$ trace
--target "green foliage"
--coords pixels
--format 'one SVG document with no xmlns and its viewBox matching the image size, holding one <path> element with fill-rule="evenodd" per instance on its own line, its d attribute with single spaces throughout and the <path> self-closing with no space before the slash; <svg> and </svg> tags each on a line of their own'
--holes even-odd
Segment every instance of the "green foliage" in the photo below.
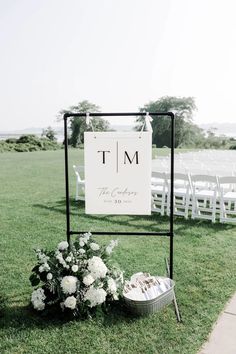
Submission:
<svg viewBox="0 0 236 354">
<path fill-rule="evenodd" d="M 69 144 L 75 147 L 84 142 L 84 131 L 92 130 L 91 123 L 89 127 L 86 124 L 86 119 L 81 117 L 72 117 L 70 120 L 71 136 L 69 140 Z M 77 103 L 79 104 L 74 106 L 69 107 L 69 109 L 65 110 L 61 110 L 59 113 L 59 117 L 68 112 L 81 113 L 87 113 L 87 112 L 91 113 L 91 117 L 92 117 L 92 113 L 100 112 L 100 107 L 86 100 Z M 98 117 L 98 118 L 91 118 L 92 127 L 96 131 L 107 131 L 109 127 L 109 122 L 103 119 Z"/>
<path fill-rule="evenodd" d="M 30 282 L 33 287 L 37 286 L 40 282 L 40 278 L 37 274 L 33 273 L 32 273 L 29 278 Z"/>
<path fill-rule="evenodd" d="M 36 136 L 32 134 L 28 135 L 23 135 L 18 139 L 14 139 L 10 138 L 5 141 L 0 141 L 0 152 L 7 152 L 11 151 L 22 152 L 30 152 L 42 150 L 46 151 L 47 150 L 54 150 L 61 149 L 63 146 L 55 141 L 53 141 L 47 138 L 39 138 Z"/>
<path fill-rule="evenodd" d="M 15 144 L 17 142 L 17 138 L 9 138 L 5 140 L 6 143 L 11 144 Z"/>
<path fill-rule="evenodd" d="M 232 150 L 236 150 L 236 145 L 231 145 L 230 148 Z"/>
<path fill-rule="evenodd" d="M 28 152 L 31 146 L 28 142 L 28 144 L 26 143 L 20 143 L 22 144 L 17 144 L 15 148 L 14 147 L 14 151 L 21 152 Z"/>
<path fill-rule="evenodd" d="M 42 138 L 41 140 L 42 146 L 42 150 L 46 151 L 47 150 L 57 150 L 63 148 L 63 145 L 61 144 L 56 143 L 58 142 L 52 141 L 46 138 Z"/>
<path fill-rule="evenodd" d="M 206 135 L 202 141 L 201 140 L 198 146 L 207 149 L 226 149 L 230 148 L 231 143 L 230 142 L 230 138 L 227 137 L 223 135 L 217 136 L 216 135 L 216 128 L 212 127 L 207 132 L 207 137 Z"/>
<path fill-rule="evenodd" d="M 6 152 L 13 151 L 15 148 L 16 144 L 12 143 L 13 144 L 9 143 L 5 142 L 7 141 L 1 140 L 0 143 L 0 153 L 2 152 Z"/>
<path fill-rule="evenodd" d="M 140 110 L 140 112 L 150 112 L 148 113 L 157 112 L 175 112 L 175 147 L 177 147 L 181 144 L 184 144 L 185 136 L 188 131 L 188 141 L 190 139 L 189 134 L 194 135 L 192 130 L 189 131 L 191 124 L 193 112 L 196 108 L 194 98 L 190 97 L 181 97 L 183 98 L 166 96 L 162 97 L 156 101 L 152 101 L 144 105 Z M 157 145 L 157 147 L 170 146 L 170 124 L 171 122 L 169 116 L 161 116 L 157 118 L 154 118 L 152 123 L 153 131 L 153 143 Z M 138 118 L 138 123 L 143 122 L 143 118 Z"/>
<path fill-rule="evenodd" d="M 39 138 L 36 136 L 32 134 L 26 134 L 28 135 L 23 135 L 18 139 L 17 139 L 16 143 L 19 144 L 25 144 L 29 143 L 29 144 L 41 146 L 41 142 Z"/>
<path fill-rule="evenodd" d="M 56 142 L 56 133 L 54 129 L 49 126 L 50 127 L 48 127 L 42 131 L 42 135 L 40 136 L 48 138 L 51 141 Z"/>
<path fill-rule="evenodd" d="M 215 128 L 209 129 L 206 137 L 203 130 L 193 123 L 192 119 L 194 111 L 197 109 L 193 97 L 173 97 L 165 96 L 156 101 L 152 101 L 144 105 L 140 110 L 140 112 L 150 112 L 150 116 L 152 112 L 171 112 L 175 113 L 175 147 L 201 148 L 226 149 L 230 147 L 230 139 L 225 136 L 221 136 L 219 137 L 215 135 Z M 153 142 L 158 147 L 170 146 L 170 117 L 161 117 L 154 118 L 152 123 L 153 131 Z M 143 117 L 137 118 L 138 125 L 136 128 L 138 131 L 143 123 Z"/>
</svg>

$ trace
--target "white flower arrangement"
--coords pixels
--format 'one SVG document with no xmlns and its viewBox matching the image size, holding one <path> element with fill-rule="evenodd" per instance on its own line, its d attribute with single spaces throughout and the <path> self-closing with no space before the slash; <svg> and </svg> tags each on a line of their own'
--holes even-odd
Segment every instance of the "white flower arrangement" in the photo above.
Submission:
<svg viewBox="0 0 236 354">
<path fill-rule="evenodd" d="M 112 240 L 108 246 L 101 246 L 93 240 L 90 232 L 79 236 L 75 242 L 69 245 L 66 241 L 60 242 L 55 251 L 50 251 L 36 250 L 37 264 L 32 270 L 32 274 L 30 278 L 32 286 L 41 286 L 34 290 L 31 297 L 31 301 L 35 310 L 42 311 L 55 307 L 68 312 L 72 313 L 77 316 L 83 316 L 100 306 L 104 307 L 112 301 L 118 300 L 123 288 L 123 272 L 118 268 L 110 265 L 109 257 L 117 243 L 117 241 Z"/>
</svg>

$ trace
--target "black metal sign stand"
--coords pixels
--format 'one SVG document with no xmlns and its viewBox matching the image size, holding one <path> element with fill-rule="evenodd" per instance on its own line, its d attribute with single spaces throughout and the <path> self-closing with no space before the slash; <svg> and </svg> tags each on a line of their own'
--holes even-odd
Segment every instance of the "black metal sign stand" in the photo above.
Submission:
<svg viewBox="0 0 236 354">
<path fill-rule="evenodd" d="M 171 112 L 155 112 L 149 114 L 155 119 L 161 116 L 169 116 L 171 123 L 171 133 L 170 140 L 171 148 L 170 181 L 170 208 L 169 225 L 169 229 L 165 231 L 159 232 L 120 232 L 98 231 L 100 232 L 93 231 L 93 235 L 108 235 L 149 236 L 165 236 L 169 237 L 169 263 L 168 267 L 169 273 L 169 277 L 173 280 L 173 255 L 174 251 L 173 246 L 174 233 L 173 226 L 173 207 L 174 175 L 174 144 L 175 126 L 174 121 L 175 115 Z M 70 225 L 70 213 L 69 190 L 69 183 L 68 160 L 68 117 L 85 117 L 88 115 L 85 113 L 77 113 L 69 112 L 64 114 L 64 139 L 65 161 L 65 176 L 66 198 L 66 218 L 67 240 L 69 244 L 71 235 L 78 234 L 82 234 L 87 231 L 75 231 L 71 230 Z M 117 117 L 140 116 L 146 116 L 146 112 L 138 112 L 134 113 L 91 113 L 90 116 L 93 117 Z M 176 314 L 178 321 L 180 321 L 180 317 L 176 300 L 174 302 Z"/>
</svg>

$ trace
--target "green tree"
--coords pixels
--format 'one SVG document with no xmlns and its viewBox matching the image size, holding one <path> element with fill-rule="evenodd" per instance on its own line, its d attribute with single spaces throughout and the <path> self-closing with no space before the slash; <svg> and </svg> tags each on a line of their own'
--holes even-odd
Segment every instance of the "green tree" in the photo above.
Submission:
<svg viewBox="0 0 236 354">
<path fill-rule="evenodd" d="M 193 135 L 196 135 L 196 129 L 189 129 L 192 125 L 192 120 L 193 112 L 196 108 L 195 102 L 193 97 L 176 97 L 166 96 L 162 97 L 156 101 L 152 101 L 144 105 L 144 107 L 140 108 L 140 112 L 150 112 L 150 116 L 152 112 L 170 112 L 170 111 L 175 113 L 175 147 L 177 147 L 184 144 L 187 136 L 189 141 L 192 138 L 188 137 L 192 130 Z M 154 118 L 152 123 L 153 131 L 153 143 L 157 145 L 157 147 L 170 146 L 170 118 L 167 116 L 161 116 L 157 118 Z M 143 121 L 143 117 L 137 119 L 140 125 L 136 128 L 139 128 Z"/>
<path fill-rule="evenodd" d="M 59 111 L 60 117 L 68 112 L 79 113 L 87 113 L 87 112 L 91 113 L 91 119 L 92 126 L 95 131 L 107 131 L 109 128 L 109 122 L 99 117 L 92 118 L 92 113 L 100 112 L 100 107 L 92 103 L 87 100 L 83 100 L 76 105 L 69 107 L 69 109 Z M 70 122 L 71 136 L 68 143 L 75 147 L 84 142 L 84 131 L 92 130 L 91 125 L 87 126 L 86 122 L 86 118 L 82 117 L 70 117 Z"/>
<path fill-rule="evenodd" d="M 195 124 L 194 124 L 191 122 L 184 122 L 184 126 L 183 128 L 184 132 L 184 136 L 182 138 L 182 143 L 181 143 L 177 146 L 182 147 L 200 147 L 204 144 L 205 138 L 204 134 L 204 130 Z"/>
<path fill-rule="evenodd" d="M 56 141 L 56 133 L 54 129 L 53 131 L 53 128 L 49 126 L 50 127 L 48 127 L 45 129 L 43 129 L 41 136 L 44 137 L 48 138 L 50 141 Z"/>
</svg>

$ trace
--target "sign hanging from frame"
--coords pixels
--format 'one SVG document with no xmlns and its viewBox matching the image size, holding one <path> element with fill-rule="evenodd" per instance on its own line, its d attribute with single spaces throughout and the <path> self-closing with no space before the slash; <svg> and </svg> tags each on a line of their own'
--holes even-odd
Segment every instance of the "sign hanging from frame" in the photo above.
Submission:
<svg viewBox="0 0 236 354">
<path fill-rule="evenodd" d="M 151 215 L 151 160 L 152 134 L 148 131 L 141 132 L 85 132 L 84 137 L 85 171 L 85 210 L 86 214 Z"/>
</svg>

